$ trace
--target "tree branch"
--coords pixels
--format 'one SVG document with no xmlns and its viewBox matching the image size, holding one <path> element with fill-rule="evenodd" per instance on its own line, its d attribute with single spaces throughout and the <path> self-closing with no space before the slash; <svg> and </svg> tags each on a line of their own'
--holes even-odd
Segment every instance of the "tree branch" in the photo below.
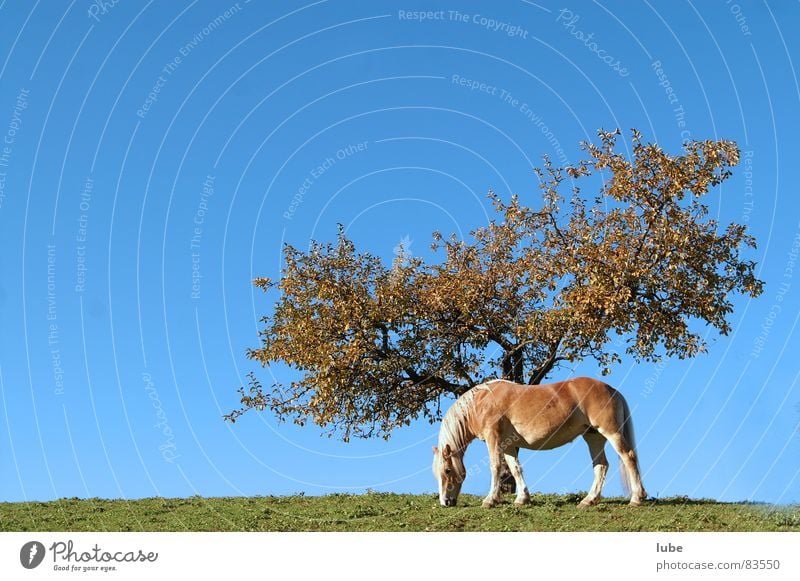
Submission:
<svg viewBox="0 0 800 581">
<path fill-rule="evenodd" d="M 561 341 L 560 339 L 552 344 L 547 358 L 544 362 L 534 369 L 529 377 L 528 384 L 531 385 L 536 385 L 540 383 L 559 361 L 565 360 L 565 358 L 557 356 L 558 350 Z"/>
</svg>

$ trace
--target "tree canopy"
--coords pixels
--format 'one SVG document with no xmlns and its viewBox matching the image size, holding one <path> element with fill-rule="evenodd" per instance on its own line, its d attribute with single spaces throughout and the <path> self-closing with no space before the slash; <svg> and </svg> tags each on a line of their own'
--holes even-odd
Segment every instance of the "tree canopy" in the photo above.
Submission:
<svg viewBox="0 0 800 581">
<path fill-rule="evenodd" d="M 400 253 L 390 265 L 370 252 L 359 252 L 341 227 L 335 243 L 312 242 L 306 252 L 288 245 L 284 249 L 285 267 L 281 280 L 255 279 L 258 287 L 280 293 L 271 315 L 261 318 L 260 345 L 247 355 L 264 366 L 281 361 L 296 371 L 297 380 L 265 388 L 254 373 L 241 393 L 241 407 L 225 417 L 233 422 L 250 408 L 268 408 L 280 418 L 303 424 L 309 420 L 346 439 L 388 434 L 418 418 L 440 419 L 442 401 L 494 376 L 523 383 L 538 384 L 560 363 L 593 358 L 607 371 L 625 354 L 637 361 L 693 357 L 707 350 L 702 330 L 709 325 L 722 335 L 729 333 L 734 294 L 759 295 L 764 284 L 754 275 L 755 263 L 741 254 L 756 243 L 741 224 L 723 226 L 710 216 L 703 197 L 729 177 L 740 156 L 736 143 L 724 140 L 687 142 L 679 155 L 669 155 L 656 144 L 643 143 L 637 130 L 632 131 L 630 159 L 618 151 L 618 132 L 599 132 L 598 143 L 582 143 L 585 159 L 567 167 L 556 167 L 546 158 L 538 173 L 540 195 L 528 205 L 517 194 L 506 200 L 489 192 L 496 217 L 463 239 L 432 233 L 438 263 Z M 581 188 L 584 183 L 600 185 L 590 198 Z"/>
</svg>

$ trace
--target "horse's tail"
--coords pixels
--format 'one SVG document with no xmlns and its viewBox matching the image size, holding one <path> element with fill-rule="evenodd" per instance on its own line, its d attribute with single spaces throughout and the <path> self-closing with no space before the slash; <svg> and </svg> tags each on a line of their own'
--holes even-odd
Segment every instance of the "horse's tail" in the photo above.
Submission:
<svg viewBox="0 0 800 581">
<path fill-rule="evenodd" d="M 620 404 L 618 411 L 618 421 L 620 422 L 622 435 L 625 441 L 632 451 L 636 450 L 635 434 L 630 409 L 627 402 L 621 393 L 615 392 Z M 627 497 L 631 495 L 630 475 L 623 462 L 620 462 L 620 475 L 624 492 Z M 638 458 L 638 454 L 634 454 L 634 460 L 639 471 Z"/>
</svg>

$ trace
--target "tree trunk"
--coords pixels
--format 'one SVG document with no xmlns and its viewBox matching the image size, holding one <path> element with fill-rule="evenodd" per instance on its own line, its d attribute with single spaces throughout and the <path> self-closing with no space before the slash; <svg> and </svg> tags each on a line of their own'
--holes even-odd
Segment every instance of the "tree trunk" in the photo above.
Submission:
<svg viewBox="0 0 800 581">
<path fill-rule="evenodd" d="M 503 373 L 503 378 L 518 383 L 524 383 L 524 364 L 523 353 L 517 346 L 508 351 L 507 350 L 502 361 Z M 499 476 L 500 478 L 500 490 L 503 494 L 516 492 L 516 483 L 508 465 L 504 458 L 501 459 Z"/>
<path fill-rule="evenodd" d="M 516 492 L 516 484 L 512 474 L 508 465 L 503 457 L 500 467 L 500 481 L 501 479 L 500 492 L 503 494 Z"/>
</svg>

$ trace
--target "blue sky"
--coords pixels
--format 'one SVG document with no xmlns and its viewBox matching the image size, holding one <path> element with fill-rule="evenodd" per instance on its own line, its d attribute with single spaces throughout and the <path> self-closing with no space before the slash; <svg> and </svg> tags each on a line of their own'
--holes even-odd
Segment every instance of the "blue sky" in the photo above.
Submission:
<svg viewBox="0 0 800 581">
<path fill-rule="evenodd" d="M 439 427 L 422 422 L 395 432 L 390 440 L 339 442 L 312 428 L 277 423 L 269 413 L 250 413 L 232 426 L 220 418 L 238 404 L 236 388 L 255 367 L 244 352 L 257 344 L 258 321 L 277 297 L 254 290 L 254 276 L 279 277 L 283 242 L 306 248 L 310 239 L 331 240 L 341 222 L 359 247 L 389 259 L 402 239 L 415 255 L 428 257 L 432 230 L 465 234 L 491 217 L 488 189 L 536 202 L 534 167 L 545 153 L 563 164 L 580 159 L 579 141 L 594 139 L 598 128 L 639 128 L 645 138 L 677 154 L 684 139 L 735 139 L 744 155 L 732 178 L 707 198 L 720 222 L 746 222 L 760 246 L 749 253 L 767 287 L 759 299 L 736 298 L 730 337 L 709 336 L 710 353 L 693 360 L 617 364 L 608 380 L 627 396 L 635 418 L 645 485 L 651 494 L 787 503 L 800 501 L 800 339 L 800 217 L 793 184 L 797 167 L 800 93 L 797 76 L 799 5 L 781 2 L 436 2 L 118 2 L 5 2 L 0 3 L 0 428 L 0 500 L 88 497 L 209 496 L 380 491 L 433 492 L 429 453 Z M 592 477 L 587 450 L 581 441 L 554 451 L 521 454 L 530 489 L 549 492 L 587 490 Z M 477 466 L 464 491 L 484 494 L 488 486 L 484 446 L 471 447 L 466 464 Z M 593 361 L 556 371 L 552 379 L 599 372 Z M 607 493 L 620 494 L 618 479 L 609 480 Z"/>
</svg>

